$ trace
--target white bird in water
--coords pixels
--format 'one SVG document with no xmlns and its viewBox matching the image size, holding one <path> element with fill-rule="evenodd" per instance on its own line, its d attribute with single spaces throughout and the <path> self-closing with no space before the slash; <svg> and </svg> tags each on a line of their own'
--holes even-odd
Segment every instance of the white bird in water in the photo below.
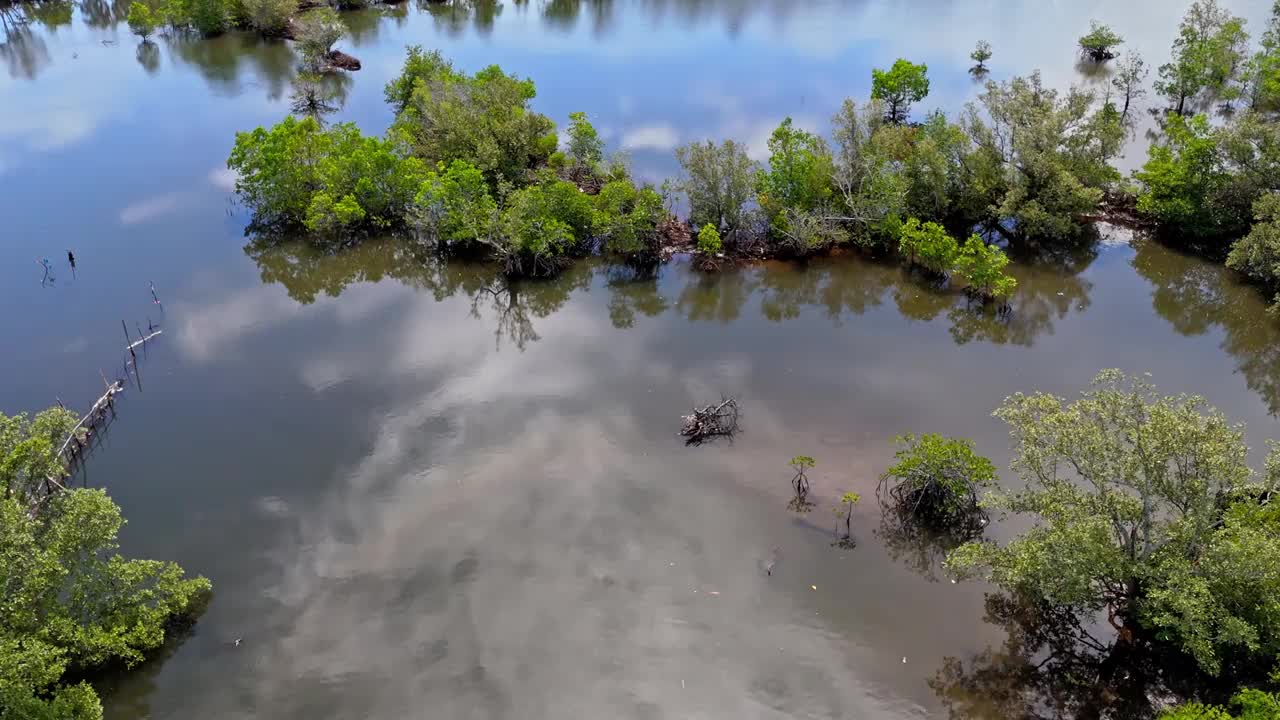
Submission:
<svg viewBox="0 0 1280 720">
<path fill-rule="evenodd" d="M 234 646 L 238 647 L 241 644 L 242 638 L 236 638 L 234 641 Z"/>
</svg>

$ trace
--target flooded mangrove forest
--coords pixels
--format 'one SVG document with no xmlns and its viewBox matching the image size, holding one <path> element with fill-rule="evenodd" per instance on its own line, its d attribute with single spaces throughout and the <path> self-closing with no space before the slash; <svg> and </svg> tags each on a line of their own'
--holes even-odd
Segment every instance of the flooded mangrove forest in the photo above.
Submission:
<svg viewBox="0 0 1280 720">
<path fill-rule="evenodd" d="M 1023 2 L 988 0 L 420 0 L 390 4 L 193 0 L 0 0 L 0 338 L 0 476 L 6 490 L 0 513 L 0 718 L 140 718 L 1172 718 L 1280 718 L 1280 450 L 1280 286 L 1280 17 L 1265 0 Z"/>
</svg>

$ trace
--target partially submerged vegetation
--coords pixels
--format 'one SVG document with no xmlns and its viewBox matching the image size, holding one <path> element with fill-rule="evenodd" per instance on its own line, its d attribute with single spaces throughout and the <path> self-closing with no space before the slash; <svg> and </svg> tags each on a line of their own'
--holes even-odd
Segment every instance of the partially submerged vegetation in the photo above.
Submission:
<svg viewBox="0 0 1280 720">
<path fill-rule="evenodd" d="M 992 491 L 983 504 L 990 509 L 1029 516 L 1035 525 L 1006 544 L 975 540 L 952 551 L 946 565 L 960 577 L 982 577 L 996 584 L 1013 601 L 1065 628 L 1077 653 L 1092 651 L 1100 656 L 1092 677 L 1073 672 L 1077 690 L 1093 693 L 1132 674 L 1115 664 L 1119 657 L 1138 674 L 1142 657 L 1160 658 L 1155 671 L 1139 679 L 1149 685 L 1136 701 L 1146 709 L 1129 708 L 1125 717 L 1149 715 L 1151 697 L 1198 688 L 1273 688 L 1280 648 L 1280 518 L 1274 498 L 1280 483 L 1280 448 L 1273 447 L 1261 474 L 1248 468 L 1242 430 L 1195 396 L 1160 397 L 1145 381 L 1108 370 L 1074 403 L 1046 394 L 1010 396 L 995 414 L 1010 425 L 1020 489 Z M 1095 616 L 1104 615 L 1116 632 L 1109 642 L 1089 630 Z"/>
<path fill-rule="evenodd" d="M 194 615 L 211 588 L 206 578 L 187 578 L 182 569 L 172 562 L 127 559 L 116 553 L 118 532 L 124 522 L 119 509 L 102 490 L 63 487 L 65 468 L 59 449 L 78 423 L 74 413 L 55 407 L 33 417 L 0 415 L 0 558 L 0 582 L 4 600 L 0 620 L 0 718 L 101 719 L 102 711 L 96 692 L 83 678 L 95 670 L 116 666 L 133 667 L 164 643 L 175 622 Z"/>
<path fill-rule="evenodd" d="M 561 149 L 554 121 L 534 110 L 535 84 L 492 66 L 468 75 L 437 53 L 410 47 L 401 75 L 387 85 L 385 95 L 397 117 L 384 138 L 358 142 L 353 126 L 325 129 L 289 119 L 275 130 L 241 134 L 228 165 L 240 173 L 239 196 L 254 210 L 256 231 L 305 231 L 326 242 L 351 241 L 370 231 L 402 228 L 441 250 L 493 257 L 513 275 L 552 275 L 577 256 L 601 252 L 635 265 L 653 265 L 674 251 L 698 252 L 700 268 L 717 269 L 724 258 L 803 257 L 845 247 L 876 254 L 896 253 L 939 281 L 958 281 L 973 298 L 1000 302 L 1016 289 L 1005 269 L 1014 251 L 1056 252 L 1084 241 L 1090 222 L 1118 208 L 1220 259 L 1241 242 L 1230 266 L 1274 293 L 1280 284 L 1269 241 L 1272 218 L 1261 195 L 1280 184 L 1280 137 L 1270 114 L 1280 108 L 1280 10 L 1254 56 L 1248 58 L 1243 23 L 1210 0 L 1195 0 L 1183 22 L 1172 62 L 1161 67 L 1157 89 L 1171 104 L 1163 138 L 1151 144 L 1149 160 L 1128 184 L 1112 164 L 1131 129 L 1149 69 L 1136 53 L 1123 56 L 1112 79 L 1115 98 L 1079 88 L 1060 91 L 1045 87 L 1038 73 L 987 83 L 978 100 L 952 119 L 937 111 L 911 122 L 911 107 L 928 95 L 927 67 L 900 58 L 889 70 L 874 70 L 872 99 L 861 105 L 849 99 L 832 119 L 830 140 L 785 118 L 768 139 L 768 162 L 756 164 L 733 139 L 694 142 L 676 149 L 682 175 L 659 188 L 636 183 L 622 159 L 606 158 L 600 137 L 583 112 L 570 114 L 567 146 Z M 316 137 L 322 162 L 303 171 L 264 149 L 279 129 Z M 1123 38 L 1097 22 L 1080 46 L 1095 61 L 1114 58 Z M 1182 114 L 1209 102 L 1248 99 L 1248 107 L 1221 126 Z M 318 13 L 301 41 L 316 68 L 335 36 Z M 323 107 L 318 85 L 307 83 L 299 107 Z M 981 66 L 991 55 L 990 44 L 980 43 L 972 55 Z M 678 221 L 670 211 L 682 198 L 688 220 Z M 290 195 L 287 212 L 267 198 Z M 360 190 L 385 187 L 377 201 Z"/>
</svg>

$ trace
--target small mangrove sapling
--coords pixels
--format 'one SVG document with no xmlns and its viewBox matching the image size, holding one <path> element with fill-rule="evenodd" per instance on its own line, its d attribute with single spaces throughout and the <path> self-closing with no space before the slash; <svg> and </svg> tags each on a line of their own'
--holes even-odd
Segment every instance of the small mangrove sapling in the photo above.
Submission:
<svg viewBox="0 0 1280 720">
<path fill-rule="evenodd" d="M 806 512 L 813 506 L 807 499 L 810 488 L 810 483 L 805 470 L 815 467 L 816 461 L 811 456 L 799 455 L 794 457 L 789 461 L 789 465 L 796 471 L 791 481 L 794 496 L 789 505 L 792 509 L 798 512 Z"/>
</svg>

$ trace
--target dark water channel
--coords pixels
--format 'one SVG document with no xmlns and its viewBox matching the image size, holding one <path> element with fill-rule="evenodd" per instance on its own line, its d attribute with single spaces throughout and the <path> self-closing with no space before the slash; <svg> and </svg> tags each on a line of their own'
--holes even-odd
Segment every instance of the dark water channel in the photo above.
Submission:
<svg viewBox="0 0 1280 720">
<path fill-rule="evenodd" d="M 897 432 L 928 431 L 968 436 L 1003 467 L 1008 460 L 1006 431 L 989 412 L 1013 391 L 1077 392 L 1102 367 L 1151 372 L 1162 391 L 1200 393 L 1247 427 L 1253 448 L 1280 435 L 1280 326 L 1265 317 L 1261 298 L 1219 268 L 1106 228 L 1097 247 L 1054 263 L 1021 264 L 1009 320 L 971 312 L 960 296 L 928 289 L 900 268 L 843 257 L 701 275 L 677 260 L 653 279 L 586 262 L 552 282 L 508 286 L 484 267 L 427 261 L 393 240 L 334 256 L 301 247 L 247 245 L 223 164 L 234 133 L 284 116 L 295 62 L 288 45 L 236 34 L 212 40 L 164 38 L 140 52 L 122 22 L 126 4 L 86 1 L 8 25 L 0 51 L 0 307 L 0 408 L 9 412 L 88 403 L 123 360 L 120 321 L 164 326 L 86 479 L 106 486 L 130 520 L 122 541 L 128 554 L 176 560 L 214 580 L 215 597 L 191 638 L 106 691 L 108 718 L 899 718 L 946 714 L 931 681 L 949 657 L 968 659 L 1005 638 L 982 620 L 984 587 L 941 580 L 913 565 L 911 547 L 887 553 L 871 498 Z M 1163 61 L 1186 1 L 1058 2 L 883 0 L 535 0 L 465 8 L 413 7 L 348 15 L 353 36 L 343 46 L 362 59 L 338 116 L 376 132 L 391 120 L 380 95 L 409 42 L 439 48 L 466 69 L 496 61 L 538 82 L 537 107 L 561 122 L 571 110 L 587 110 L 614 149 L 627 149 L 639 176 L 657 179 L 673 172 L 672 147 L 705 136 L 740 138 L 762 155 L 764 138 L 785 114 L 819 130 L 845 95 L 866 96 L 870 68 L 903 56 L 929 63 L 934 88 L 925 106 L 955 110 L 976 92 L 966 58 L 976 39 L 992 40 L 996 78 L 1040 68 L 1051 86 L 1082 82 L 1071 47 L 1093 16 L 1111 23 L 1155 64 Z M 675 436 L 682 412 L 727 393 L 741 398 L 745 431 L 735 442 L 686 449 Z M 801 518 L 786 511 L 790 456 L 814 455 L 818 509 Z M 832 500 L 845 490 L 861 492 L 853 550 L 831 547 Z M 1268 2 L 1224 3 L 1260 26 Z M 1142 157 L 1140 132 L 1126 163 Z"/>
</svg>

